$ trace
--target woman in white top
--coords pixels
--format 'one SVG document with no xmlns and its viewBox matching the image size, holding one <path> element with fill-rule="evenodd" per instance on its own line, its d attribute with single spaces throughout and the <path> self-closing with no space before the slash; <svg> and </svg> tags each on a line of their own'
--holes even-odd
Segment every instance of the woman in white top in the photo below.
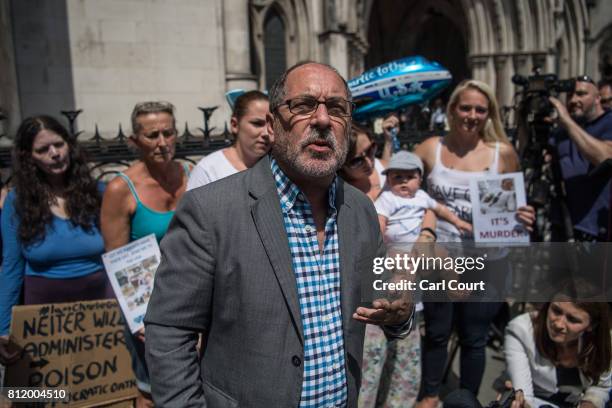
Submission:
<svg viewBox="0 0 612 408">
<path fill-rule="evenodd" d="M 249 91 L 237 98 L 230 122 L 230 129 L 235 138 L 234 144 L 226 148 L 217 151 L 204 157 L 196 166 L 191 173 L 188 183 L 187 190 L 196 188 L 233 174 L 251 167 L 264 155 L 270 150 L 273 139 L 268 133 L 266 127 L 266 115 L 269 110 L 268 96 L 258 91 Z"/>
<path fill-rule="evenodd" d="M 568 301 L 568 297 L 560 295 L 551 302 L 544 304 L 538 313 L 521 315 L 512 320 L 506 328 L 504 351 L 507 367 L 512 383 L 513 388 L 522 390 L 524 398 L 520 399 L 518 406 L 535 408 L 544 405 L 549 405 L 561 407 L 603 408 L 608 400 L 612 382 L 610 370 L 611 350 L 611 343 L 608 313 L 608 305 L 604 303 Z"/>
<path fill-rule="evenodd" d="M 448 207 L 458 216 L 468 222 L 472 221 L 471 213 L 472 205 L 469 192 L 469 183 L 472 178 L 485 175 L 519 171 L 518 155 L 509 143 L 500 120 L 498 105 L 490 87 L 481 81 L 467 80 L 459 84 L 453 92 L 447 106 L 447 117 L 450 129 L 446 137 L 431 137 L 415 148 L 415 153 L 422 159 L 427 177 L 429 194 L 435 199 Z M 460 386 L 477 395 L 484 371 L 487 328 L 499 309 L 499 303 L 426 303 L 424 312 L 426 331 L 422 357 L 423 363 L 419 408 L 434 408 L 439 402 L 438 395 L 447 358 L 447 345 L 455 320 L 461 346 L 460 377 Z M 437 239 L 442 242 L 461 242 L 467 239 L 451 224 L 439 219 L 437 226 Z M 523 207 L 518 210 L 518 218 L 530 230 L 536 216 L 532 207 Z"/>
</svg>

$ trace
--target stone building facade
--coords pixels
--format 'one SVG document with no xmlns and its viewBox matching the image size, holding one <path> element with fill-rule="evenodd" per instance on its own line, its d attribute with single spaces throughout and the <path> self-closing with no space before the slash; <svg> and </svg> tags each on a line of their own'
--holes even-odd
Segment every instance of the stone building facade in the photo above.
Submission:
<svg viewBox="0 0 612 408">
<path fill-rule="evenodd" d="M 212 119 L 212 124 L 221 130 L 230 113 L 223 94 L 231 88 L 264 89 L 285 67 L 304 59 L 328 62 L 349 78 L 368 68 L 404 56 L 420 54 L 449 68 L 457 81 L 467 77 L 482 79 L 494 86 L 502 105 L 509 105 L 516 90 L 510 79 L 516 73 L 527 75 L 535 64 L 563 78 L 585 73 L 596 79 L 612 73 L 612 2 L 603 0 L 191 0 L 0 0 L 0 110 L 8 117 L 7 128 L 14 130 L 20 119 L 34 113 L 58 114 L 60 110 L 83 109 L 78 124 L 79 129 L 91 131 L 97 123 L 102 133 L 113 134 L 120 122 L 127 129 L 131 107 L 135 102 L 147 99 L 165 99 L 176 104 L 180 123 L 188 121 L 193 129 L 201 125 L 202 116 L 197 106 L 219 106 Z"/>
</svg>

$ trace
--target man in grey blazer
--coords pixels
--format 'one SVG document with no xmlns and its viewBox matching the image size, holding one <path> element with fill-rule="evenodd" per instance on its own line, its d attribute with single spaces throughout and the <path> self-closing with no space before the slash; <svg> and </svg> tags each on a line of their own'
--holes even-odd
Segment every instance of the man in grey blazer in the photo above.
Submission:
<svg viewBox="0 0 612 408">
<path fill-rule="evenodd" d="M 405 336 L 410 328 L 412 307 L 408 302 L 379 300 L 361 307 L 362 289 L 366 294 L 371 287 L 362 287 L 362 278 L 372 276 L 373 257 L 385 255 L 375 209 L 366 196 L 336 177 L 336 171 L 346 159 L 352 107 L 347 83 L 332 67 L 307 61 L 290 68 L 271 89 L 267 129 L 276 138 L 272 152 L 250 169 L 185 194 L 161 246 L 162 258 L 145 320 L 147 356 L 154 400 L 157 406 L 188 407 L 356 407 L 358 394 L 365 323 L 381 324 L 390 337 Z M 196 346 L 199 332 L 204 333 L 204 353 L 199 361 Z"/>
</svg>

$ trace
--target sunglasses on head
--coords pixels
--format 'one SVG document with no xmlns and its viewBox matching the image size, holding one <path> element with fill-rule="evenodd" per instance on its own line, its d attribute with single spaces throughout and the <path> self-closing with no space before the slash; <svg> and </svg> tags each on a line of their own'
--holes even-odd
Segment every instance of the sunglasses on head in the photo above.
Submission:
<svg viewBox="0 0 612 408">
<path fill-rule="evenodd" d="M 576 82 L 586 82 L 596 85 L 595 81 L 589 76 L 587 75 L 579 75 L 581 76 L 577 76 L 575 79 Z"/>
<path fill-rule="evenodd" d="M 360 167 L 364 165 L 366 161 L 366 158 L 373 160 L 376 153 L 377 147 L 376 143 L 372 143 L 368 149 L 358 156 L 353 158 L 347 162 L 347 167 L 351 169 L 355 169 Z"/>
</svg>

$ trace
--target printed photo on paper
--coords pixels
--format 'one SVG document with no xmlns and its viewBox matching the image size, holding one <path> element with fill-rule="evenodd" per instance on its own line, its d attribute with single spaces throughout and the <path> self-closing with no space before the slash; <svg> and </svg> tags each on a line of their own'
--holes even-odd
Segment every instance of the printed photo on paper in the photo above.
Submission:
<svg viewBox="0 0 612 408">
<path fill-rule="evenodd" d="M 529 233 L 516 218 L 518 208 L 527 204 L 524 186 L 524 177 L 522 172 L 515 172 L 474 179 L 470 180 L 470 196 L 474 197 L 472 213 L 475 242 L 490 243 L 513 243 L 520 244 L 529 242 Z"/>
<path fill-rule="evenodd" d="M 154 234 L 152 234 L 102 255 L 102 259 L 108 276 L 116 296 L 132 333 L 136 332 L 144 326 L 143 321 L 149 299 L 152 293 L 155 273 L 160 262 L 160 251 Z"/>
</svg>

